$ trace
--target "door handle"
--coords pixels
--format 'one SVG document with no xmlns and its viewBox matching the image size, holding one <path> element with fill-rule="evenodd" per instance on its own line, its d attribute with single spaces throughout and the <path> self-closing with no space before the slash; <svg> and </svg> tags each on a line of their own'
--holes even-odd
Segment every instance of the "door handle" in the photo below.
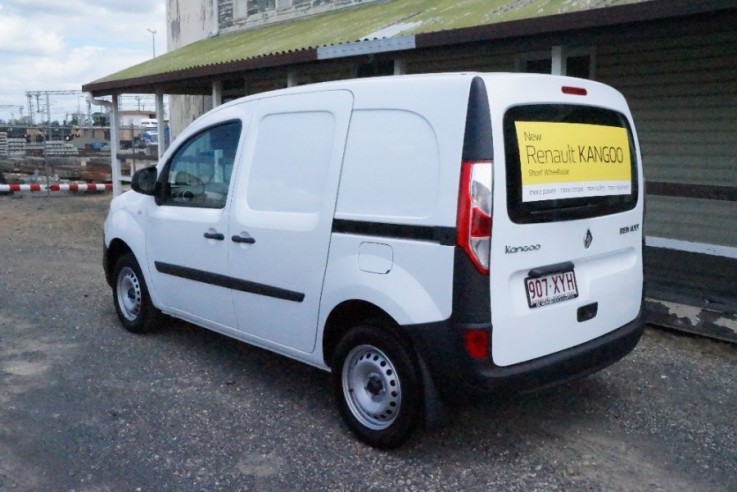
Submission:
<svg viewBox="0 0 737 492">
<path fill-rule="evenodd" d="M 250 236 L 246 233 L 244 232 L 240 234 L 242 235 L 233 235 L 231 239 L 232 239 L 233 242 L 238 243 L 249 244 L 253 244 L 257 241 L 252 237 Z"/>
<path fill-rule="evenodd" d="M 224 234 L 215 232 L 204 232 L 204 237 L 208 239 L 218 240 L 220 241 L 225 239 Z"/>
</svg>

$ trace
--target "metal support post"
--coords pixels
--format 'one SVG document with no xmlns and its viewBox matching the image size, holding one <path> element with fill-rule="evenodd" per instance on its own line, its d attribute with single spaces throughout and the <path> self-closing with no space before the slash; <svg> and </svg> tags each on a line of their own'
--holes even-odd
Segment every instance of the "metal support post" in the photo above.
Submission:
<svg viewBox="0 0 737 492">
<path fill-rule="evenodd" d="M 158 158 L 161 159 L 166 151 L 165 130 L 164 100 L 164 94 L 158 91 L 155 96 L 156 104 L 156 110 L 158 133 Z"/>
<path fill-rule="evenodd" d="M 110 146 L 111 150 L 111 169 L 113 189 L 113 196 L 118 196 L 122 193 L 121 178 L 121 165 L 118 158 L 119 140 L 119 112 L 118 95 L 115 93 L 112 97 L 112 109 L 110 119 L 110 132 L 111 142 Z"/>
</svg>

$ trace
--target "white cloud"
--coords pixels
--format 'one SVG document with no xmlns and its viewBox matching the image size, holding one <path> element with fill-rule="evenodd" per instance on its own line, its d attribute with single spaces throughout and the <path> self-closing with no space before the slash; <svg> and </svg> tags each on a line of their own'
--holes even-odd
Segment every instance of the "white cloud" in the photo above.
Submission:
<svg viewBox="0 0 737 492">
<path fill-rule="evenodd" d="M 107 0 L 103 2 L 99 0 L 83 0 L 82 3 L 87 5 L 90 7 L 109 11 L 115 13 L 125 12 L 138 15 L 143 15 L 155 13 L 159 4 L 163 5 L 163 3 L 149 0 Z"/>
<path fill-rule="evenodd" d="M 5 0 L 2 4 L 4 11 L 8 12 L 12 15 L 30 16 L 34 16 L 40 13 L 50 15 L 63 16 L 71 11 L 66 7 L 69 5 L 74 5 L 74 1 L 69 2 L 52 0 Z"/>
<path fill-rule="evenodd" d="M 30 25 L 22 19 L 18 17 L 7 16 L 0 13 L 0 54 L 5 53 L 48 55 L 52 55 L 62 50 L 64 42 L 63 37 L 53 30 L 50 31 L 34 25 Z"/>
<path fill-rule="evenodd" d="M 146 29 L 156 30 L 156 54 L 164 53 L 166 46 L 166 0 L 0 0 L 0 105 L 13 105 L 17 109 L 12 111 L 18 116 L 17 106 L 26 105 L 25 91 L 50 90 L 80 90 L 82 85 L 151 58 L 152 36 Z M 52 100 L 52 119 L 63 119 L 65 114 L 76 110 L 77 102 L 75 97 L 57 97 Z M 1 108 L 0 119 L 9 119 L 11 110 Z"/>
</svg>

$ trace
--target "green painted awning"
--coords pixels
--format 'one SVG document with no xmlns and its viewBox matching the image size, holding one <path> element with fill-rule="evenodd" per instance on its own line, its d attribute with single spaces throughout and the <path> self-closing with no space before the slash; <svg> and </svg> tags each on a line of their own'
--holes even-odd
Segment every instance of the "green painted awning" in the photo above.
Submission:
<svg viewBox="0 0 737 492">
<path fill-rule="evenodd" d="M 600 0 L 596 1 L 546 0 L 517 1 L 503 0 L 393 0 L 346 9 L 219 36 L 199 41 L 95 81 L 103 82 L 143 77 L 164 73 L 275 54 L 302 50 L 322 46 L 358 41 L 365 38 L 393 37 L 455 29 L 590 9 L 597 7 L 634 3 L 644 0 Z"/>
<path fill-rule="evenodd" d="M 435 33 L 446 35 L 453 32 L 481 26 L 492 26 L 521 20 L 563 17 L 559 15 L 592 10 L 609 11 L 612 7 L 643 3 L 664 4 L 673 0 L 404 0 L 391 0 L 331 12 L 203 39 L 85 85 L 84 90 L 95 92 L 120 89 L 129 80 L 133 85 L 154 84 L 165 79 L 170 80 L 178 73 L 183 77 L 202 76 L 212 68 L 232 63 L 287 55 L 283 61 L 307 61 L 299 58 L 299 53 L 323 47 L 379 39 L 392 39 Z"/>
</svg>

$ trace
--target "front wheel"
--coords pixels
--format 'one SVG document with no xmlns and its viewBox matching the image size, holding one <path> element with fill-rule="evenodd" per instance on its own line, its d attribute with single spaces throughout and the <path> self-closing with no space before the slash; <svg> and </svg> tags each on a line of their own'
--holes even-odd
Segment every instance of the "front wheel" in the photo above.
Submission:
<svg viewBox="0 0 737 492">
<path fill-rule="evenodd" d="M 362 441 L 376 448 L 385 449 L 397 448 L 407 441 L 422 418 L 422 390 L 418 371 L 411 349 L 385 330 L 375 326 L 365 325 L 350 330 L 339 343 L 334 354 L 333 373 L 333 382 L 335 394 L 343 418 L 353 433 Z"/>
<path fill-rule="evenodd" d="M 136 333 L 142 333 L 150 331 L 158 325 L 161 314 L 152 304 L 145 281 L 135 257 L 130 253 L 125 253 L 117 260 L 113 272 L 113 297 L 117 314 L 123 326 L 129 331 Z"/>
</svg>

